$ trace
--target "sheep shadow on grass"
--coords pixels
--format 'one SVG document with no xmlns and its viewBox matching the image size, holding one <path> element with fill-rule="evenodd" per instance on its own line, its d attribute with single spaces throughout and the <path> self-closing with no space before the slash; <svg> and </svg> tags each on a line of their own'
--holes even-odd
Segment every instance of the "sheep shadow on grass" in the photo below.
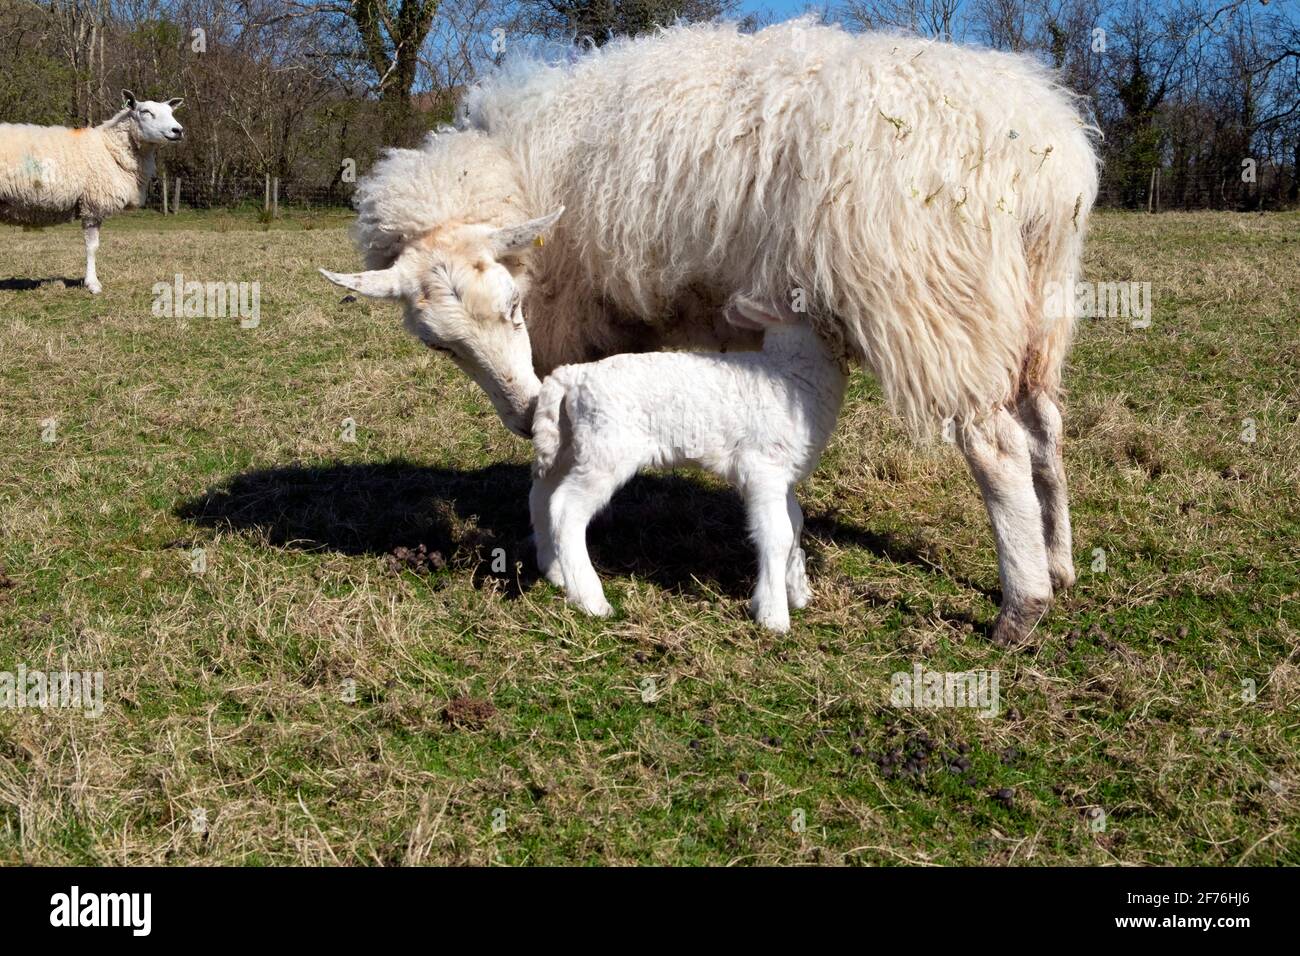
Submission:
<svg viewBox="0 0 1300 956">
<path fill-rule="evenodd" d="M 85 278 L 61 277 L 35 278 L 12 277 L 0 279 L 0 291 L 14 291 L 18 292 L 35 291 L 44 286 L 71 288 L 85 288 Z"/>
<path fill-rule="evenodd" d="M 363 464 L 290 465 L 242 472 L 176 507 L 176 516 L 197 526 L 260 535 L 273 547 L 383 557 L 424 545 L 426 553 L 438 552 L 452 569 L 472 572 L 476 588 L 495 577 L 512 597 L 526 591 L 538 580 L 531 542 L 527 498 L 532 477 L 524 464 L 495 464 L 472 470 L 432 467 L 401 460 Z M 757 559 L 748 538 L 743 503 L 735 492 L 689 472 L 639 475 L 618 492 L 612 505 L 592 523 L 588 538 L 593 561 L 603 576 L 635 576 L 676 592 L 698 592 L 701 586 L 743 600 L 753 587 Z M 821 515 L 810 519 L 804 542 L 814 560 L 819 541 L 863 546 L 892 560 L 925 563 L 909 546 Z"/>
</svg>

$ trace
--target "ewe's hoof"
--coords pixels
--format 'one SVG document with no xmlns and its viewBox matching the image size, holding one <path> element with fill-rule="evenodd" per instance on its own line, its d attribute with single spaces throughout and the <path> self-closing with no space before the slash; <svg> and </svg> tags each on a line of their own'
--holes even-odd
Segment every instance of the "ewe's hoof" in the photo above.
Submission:
<svg viewBox="0 0 1300 956">
<path fill-rule="evenodd" d="M 1045 599 L 1024 601 L 1014 605 L 1007 605 L 1002 608 L 992 627 L 991 638 L 993 643 L 1002 646 L 1014 645 L 1023 642 L 1046 613 L 1050 605 L 1050 601 Z"/>
<path fill-rule="evenodd" d="M 97 295 L 102 292 L 102 286 L 98 283 L 87 283 L 86 287 L 90 293 Z"/>
<path fill-rule="evenodd" d="M 539 569 L 542 577 L 557 588 L 564 588 L 564 583 L 563 575 L 560 569 L 558 562 L 553 562 L 549 567 Z"/>
</svg>

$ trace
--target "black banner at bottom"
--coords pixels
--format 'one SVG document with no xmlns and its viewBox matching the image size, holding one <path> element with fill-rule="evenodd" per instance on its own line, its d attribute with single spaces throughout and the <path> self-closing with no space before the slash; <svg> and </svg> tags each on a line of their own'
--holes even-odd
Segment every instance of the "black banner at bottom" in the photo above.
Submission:
<svg viewBox="0 0 1300 956">
<path fill-rule="evenodd" d="M 1050 939 L 1163 939 L 1185 941 L 1193 935 L 1225 945 L 1294 932 L 1294 913 L 1283 913 L 1295 885 L 1295 871 L 1254 869 L 758 869 L 702 870 L 320 869 L 107 869 L 11 868 L 0 871 L 0 919 L 6 943 L 15 946 L 33 935 L 78 942 L 202 941 L 207 943 L 282 940 L 293 945 L 371 943 L 384 936 L 454 928 L 488 934 L 482 941 L 496 946 L 513 937 L 535 944 L 554 940 L 556 931 L 590 940 L 606 926 L 621 940 L 631 924 L 651 933 L 696 926 L 726 930 L 728 943 L 769 933 L 775 921 L 794 920 L 802 937 L 840 936 L 851 927 L 928 927 L 942 933 L 992 931 L 1005 942 L 1021 931 L 1050 930 Z"/>
</svg>

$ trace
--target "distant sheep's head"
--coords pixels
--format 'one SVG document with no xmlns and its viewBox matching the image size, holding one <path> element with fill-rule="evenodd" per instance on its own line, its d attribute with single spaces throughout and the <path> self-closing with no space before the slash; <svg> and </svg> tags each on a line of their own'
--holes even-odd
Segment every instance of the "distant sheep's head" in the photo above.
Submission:
<svg viewBox="0 0 1300 956">
<path fill-rule="evenodd" d="M 182 98 L 173 98 L 165 102 L 149 101 L 138 101 L 130 90 L 123 90 L 124 107 L 129 111 L 139 130 L 140 140 L 145 143 L 156 144 L 179 141 L 183 138 L 184 130 L 174 117 L 174 111 L 183 104 Z"/>
<path fill-rule="evenodd" d="M 399 299 L 404 303 L 406 328 L 433 349 L 444 352 L 484 390 L 508 429 L 523 437 L 530 437 L 533 410 L 541 384 L 534 371 L 531 347 L 522 307 L 524 275 L 521 262 L 530 247 L 557 221 L 564 208 L 514 227 L 494 228 L 485 225 L 447 224 L 409 242 L 390 267 L 348 275 L 319 270 L 331 282 L 372 298 Z"/>
</svg>

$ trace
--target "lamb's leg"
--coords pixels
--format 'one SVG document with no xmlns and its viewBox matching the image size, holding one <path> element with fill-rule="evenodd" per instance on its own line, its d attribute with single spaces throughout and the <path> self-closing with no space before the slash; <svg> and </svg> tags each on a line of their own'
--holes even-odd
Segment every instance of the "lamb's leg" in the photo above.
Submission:
<svg viewBox="0 0 1300 956">
<path fill-rule="evenodd" d="M 542 478 L 534 478 L 529 497 L 530 511 L 537 565 L 542 576 L 557 587 L 564 587 L 564 581 L 559 564 L 556 560 L 555 543 L 551 519 L 551 498 L 559 481 L 553 471 Z"/>
<path fill-rule="evenodd" d="M 1034 485 L 1040 509 L 1050 577 L 1054 590 L 1061 591 L 1073 585 L 1076 579 L 1073 561 L 1071 525 L 1066 478 L 1063 461 L 1063 423 L 1059 408 L 1051 398 L 1041 393 L 1023 397 L 1018 404 L 1016 415 L 1028 433 Z"/>
<path fill-rule="evenodd" d="M 803 526 L 803 514 L 792 487 L 787 495 L 787 508 L 793 532 L 793 541 L 787 566 L 786 577 L 787 598 L 791 607 L 801 609 L 807 606 L 811 598 L 811 593 L 806 574 L 805 554 L 800 544 Z"/>
<path fill-rule="evenodd" d="M 85 281 L 85 286 L 92 294 L 99 294 L 102 290 L 96 272 L 95 256 L 99 245 L 99 232 L 100 220 L 87 218 L 82 220 L 87 259 Z"/>
<path fill-rule="evenodd" d="M 750 606 L 751 614 L 761 626 L 776 632 L 788 631 L 790 623 L 787 595 L 787 570 L 795 540 L 790 514 L 787 509 L 787 492 L 784 486 L 777 487 L 764 483 L 745 489 L 751 531 L 758 553 L 758 578 Z"/>
<path fill-rule="evenodd" d="M 1027 636 L 1047 610 L 1052 596 L 1041 515 L 1034 487 L 1029 437 L 1023 426 L 1005 409 L 1000 409 L 987 422 L 988 434 L 979 427 L 963 427 L 960 432 L 960 445 L 984 499 L 996 541 L 1002 590 L 1002 607 L 992 630 L 995 643 L 1017 642 Z"/>
<path fill-rule="evenodd" d="M 608 474 L 574 470 L 568 473 L 553 491 L 550 501 L 550 517 L 555 543 L 555 557 L 560 569 L 568 600 L 590 614 L 601 617 L 609 616 L 613 610 L 606 599 L 598 576 L 590 560 L 586 542 L 586 531 L 591 519 L 605 506 L 622 482 L 619 477 Z"/>
</svg>

